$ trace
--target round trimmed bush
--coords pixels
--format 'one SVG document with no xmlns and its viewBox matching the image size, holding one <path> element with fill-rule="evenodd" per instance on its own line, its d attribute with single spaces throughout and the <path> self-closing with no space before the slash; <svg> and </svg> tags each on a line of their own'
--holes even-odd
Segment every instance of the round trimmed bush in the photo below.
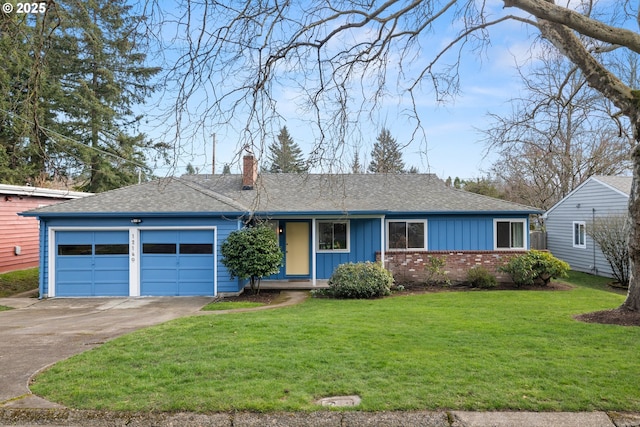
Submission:
<svg viewBox="0 0 640 427">
<path fill-rule="evenodd" d="M 514 283 L 518 286 L 541 284 L 546 286 L 554 278 L 565 278 L 570 268 L 569 264 L 556 258 L 550 253 L 546 251 L 531 250 L 525 254 L 513 258 L 504 266 L 499 269 L 510 274 Z"/>
<path fill-rule="evenodd" d="M 334 272 L 329 280 L 329 294 L 335 298 L 356 299 L 366 299 L 382 297 L 390 294 L 390 289 L 393 283 L 393 276 L 388 270 L 384 269 L 380 263 L 365 262 L 363 263 L 349 263 L 339 265 Z"/>
</svg>

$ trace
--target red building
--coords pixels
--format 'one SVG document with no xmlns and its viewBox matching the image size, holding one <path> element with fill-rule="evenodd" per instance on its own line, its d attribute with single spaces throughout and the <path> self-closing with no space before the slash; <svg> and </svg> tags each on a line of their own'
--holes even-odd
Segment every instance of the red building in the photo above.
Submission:
<svg viewBox="0 0 640 427">
<path fill-rule="evenodd" d="M 37 267 L 39 260 L 39 225 L 36 217 L 20 217 L 17 213 L 41 207 L 87 196 L 92 193 L 86 193 L 35 187 L 8 185 L 0 184 L 0 273 L 15 270 Z"/>
</svg>

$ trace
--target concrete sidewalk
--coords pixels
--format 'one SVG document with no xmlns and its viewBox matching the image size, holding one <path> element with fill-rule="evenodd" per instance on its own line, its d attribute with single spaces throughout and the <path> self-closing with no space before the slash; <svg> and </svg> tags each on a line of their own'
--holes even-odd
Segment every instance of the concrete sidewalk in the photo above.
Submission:
<svg viewBox="0 0 640 427">
<path fill-rule="evenodd" d="M 247 412 L 204 414 L 186 413 L 127 413 L 103 411 L 77 411 L 65 409 L 21 409 L 0 408 L 0 426 L 23 426 L 109 427 L 113 426 L 142 427 L 154 426 L 159 427 L 260 427 L 264 426 L 279 427 L 372 427 L 376 426 L 395 427 L 612 427 L 629 427 L 640 426 L 640 414 L 612 413 L 597 412 L 583 413 L 481 412 L 446 411 L 376 412 L 375 413 L 322 411 L 307 413 L 251 413 Z"/>
</svg>

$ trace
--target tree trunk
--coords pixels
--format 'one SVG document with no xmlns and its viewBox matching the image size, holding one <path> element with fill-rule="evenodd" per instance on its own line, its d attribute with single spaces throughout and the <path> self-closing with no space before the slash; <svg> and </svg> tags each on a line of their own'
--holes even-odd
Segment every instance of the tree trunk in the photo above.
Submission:
<svg viewBox="0 0 640 427">
<path fill-rule="evenodd" d="M 629 285 L 627 297 L 620 308 L 633 311 L 640 311 L 640 223 L 640 142 L 637 141 L 635 146 L 632 150 L 633 174 L 632 186 L 629 201 L 629 213 L 628 217 L 629 225 L 629 253 L 630 257 L 629 270 Z M 638 130 L 636 130 L 636 140 L 638 139 L 639 134 Z M 640 128 L 637 124 L 636 129 Z"/>
</svg>

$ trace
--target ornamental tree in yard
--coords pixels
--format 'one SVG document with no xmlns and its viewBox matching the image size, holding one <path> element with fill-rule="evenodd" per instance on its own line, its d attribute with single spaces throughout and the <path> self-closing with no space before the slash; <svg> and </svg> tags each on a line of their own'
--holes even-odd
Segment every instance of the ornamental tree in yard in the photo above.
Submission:
<svg viewBox="0 0 640 427">
<path fill-rule="evenodd" d="M 603 255 L 611 267 L 614 278 L 624 287 L 628 287 L 630 278 L 629 275 L 629 235 L 627 216 L 619 214 L 600 217 L 589 223 L 586 228 L 586 232 L 594 241 L 599 247 Z"/>
<path fill-rule="evenodd" d="M 283 255 L 281 251 L 274 231 L 268 227 L 263 225 L 253 226 L 232 232 L 221 246 L 221 252 L 223 256 L 222 263 L 228 268 L 232 278 L 249 279 L 252 292 L 258 295 L 261 278 L 278 272 L 282 263 Z"/>
</svg>

